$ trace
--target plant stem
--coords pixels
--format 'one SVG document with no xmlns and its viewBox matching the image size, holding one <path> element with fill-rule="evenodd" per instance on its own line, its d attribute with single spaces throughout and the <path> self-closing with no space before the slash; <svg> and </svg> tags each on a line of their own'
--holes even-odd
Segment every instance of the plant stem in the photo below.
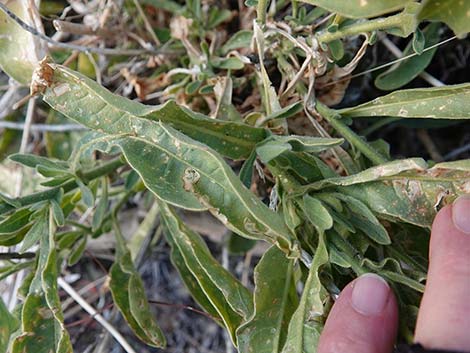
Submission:
<svg viewBox="0 0 470 353">
<path fill-rule="evenodd" d="M 0 260 L 9 260 L 28 259 L 32 259 L 36 257 L 35 253 L 31 253 L 27 252 L 29 253 L 21 253 L 23 254 L 17 253 L 0 253 Z"/>
<path fill-rule="evenodd" d="M 268 0 L 258 0 L 257 13 L 257 19 L 260 24 L 263 25 L 266 23 L 267 12 L 268 4 Z"/>
<path fill-rule="evenodd" d="M 380 165 L 387 162 L 387 159 L 383 157 L 380 153 L 370 146 L 367 142 L 348 127 L 345 123 L 341 121 L 340 116 L 337 112 L 327 107 L 319 102 L 317 102 L 316 107 L 320 115 L 340 134 L 352 145 L 360 151 L 368 158 L 372 161 L 374 165 Z"/>
<path fill-rule="evenodd" d="M 72 180 L 63 185 L 48 190 L 17 198 L 11 199 L 21 207 L 28 206 L 41 201 L 53 199 L 62 188 L 65 194 L 77 187 L 76 181 Z M 119 157 L 83 173 L 80 175 L 84 182 L 90 181 L 102 176 L 109 174 L 125 164 L 121 158 Z M 8 204 L 4 203 L 0 205 L 0 215 L 4 214 L 14 209 L 15 207 Z"/>
<path fill-rule="evenodd" d="M 363 22 L 357 22 L 340 28 L 334 32 L 329 32 L 325 30 L 317 35 L 317 39 L 322 43 L 326 43 L 349 36 L 357 35 L 363 33 L 369 33 L 378 30 L 382 30 L 400 27 L 403 22 L 404 13 L 399 13 L 399 14 L 392 16 L 384 18 L 380 18 Z"/>
</svg>

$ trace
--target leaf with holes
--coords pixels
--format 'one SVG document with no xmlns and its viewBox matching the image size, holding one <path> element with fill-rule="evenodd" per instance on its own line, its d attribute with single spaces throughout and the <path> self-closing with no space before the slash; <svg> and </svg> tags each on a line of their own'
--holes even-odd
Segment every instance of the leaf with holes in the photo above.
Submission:
<svg viewBox="0 0 470 353">
<path fill-rule="evenodd" d="M 163 123 L 133 115 L 132 111 L 136 110 L 133 104 L 128 105 L 128 100 L 110 94 L 113 105 L 102 98 L 103 89 L 94 91 L 88 87 L 95 87 L 96 83 L 65 68 L 54 66 L 54 83 L 44 94 L 45 101 L 65 115 L 84 125 L 108 135 L 109 142 L 120 147 L 129 163 L 140 175 L 147 187 L 162 200 L 183 208 L 198 210 L 208 209 L 230 229 L 245 237 L 265 240 L 277 245 L 290 256 L 298 257 L 299 253 L 298 246 L 279 215 L 273 212 L 245 187 L 232 170 L 216 151 L 184 135 L 180 132 Z M 171 105 L 167 105 L 156 110 L 162 112 Z M 174 114 L 183 114 L 175 109 Z"/>
</svg>

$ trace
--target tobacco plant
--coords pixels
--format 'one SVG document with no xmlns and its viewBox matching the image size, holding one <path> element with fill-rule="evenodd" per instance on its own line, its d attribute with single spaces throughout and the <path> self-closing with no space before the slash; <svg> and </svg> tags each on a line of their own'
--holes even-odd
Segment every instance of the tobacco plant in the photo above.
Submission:
<svg viewBox="0 0 470 353">
<path fill-rule="evenodd" d="M 87 49 L 54 43 L 49 49 L 26 1 L 5 0 L 0 4 L 0 63 L 4 72 L 23 85 L 30 85 L 33 98 L 51 118 L 70 119 L 86 128 L 85 133 L 48 135 L 44 154 L 9 154 L 9 160 L 34 169 L 41 188 L 21 197 L 0 193 L 0 244 L 15 250 L 3 257 L 0 278 L 4 280 L 19 271 L 28 270 L 19 292 L 21 301 L 11 313 L 0 300 L 0 352 L 72 352 L 72 345 L 63 321 L 57 282 L 64 268 L 79 262 L 89 241 L 111 231 L 116 238 L 115 260 L 109 272 L 108 289 L 117 308 L 137 337 L 151 347 L 165 347 L 165 337 L 150 309 L 136 263 L 143 239 L 125 238 L 120 228 L 120 210 L 134 194 L 150 195 L 153 205 L 148 217 L 160 217 L 173 262 L 187 288 L 199 306 L 225 328 L 238 352 L 313 353 L 331 305 L 342 287 L 355 277 L 368 272 L 378 273 L 391 284 L 397 295 L 401 312 L 400 340 L 411 341 L 414 321 L 426 278 L 428 234 L 435 212 L 461 194 L 470 192 L 470 160 L 438 163 L 417 158 L 392 161 L 386 141 L 369 141 L 353 128 L 354 120 L 367 117 L 378 128 L 398 119 L 470 119 L 470 84 L 399 90 L 426 69 L 445 33 L 464 38 L 469 28 L 470 1 L 340 0 L 246 0 L 237 13 L 228 2 L 152 0 L 124 3 L 116 11 L 138 17 L 143 6 L 148 14 L 164 14 L 166 26 L 151 28 L 150 45 L 142 49 L 130 38 L 102 42 L 114 47 L 104 51 L 90 41 Z M 254 269 L 254 288 L 248 288 L 212 255 L 204 239 L 182 221 L 180 209 L 210 213 L 227 227 L 247 251 L 261 241 L 270 245 Z M 370 102 L 347 108 L 333 109 L 344 98 L 353 73 L 367 51 L 386 35 L 407 38 L 406 57 L 376 77 L 376 87 L 389 92 Z M 104 60 L 110 69 L 128 59 L 150 63 L 143 71 L 120 71 L 141 102 L 111 92 L 111 79 L 104 86 L 94 61 Z M 62 64 L 70 54 L 79 60 L 70 68 Z M 87 212 L 84 223 L 76 222 Z M 32 255 L 26 261 L 20 255 Z"/>
</svg>

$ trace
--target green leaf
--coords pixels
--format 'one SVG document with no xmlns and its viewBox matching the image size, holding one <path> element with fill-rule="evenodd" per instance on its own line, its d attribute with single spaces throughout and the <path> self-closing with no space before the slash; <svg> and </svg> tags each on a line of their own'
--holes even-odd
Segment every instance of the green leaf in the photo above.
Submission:
<svg viewBox="0 0 470 353">
<path fill-rule="evenodd" d="M 333 196 L 343 201 L 346 207 L 350 210 L 351 214 L 349 221 L 355 228 L 360 230 L 378 244 L 387 245 L 391 244 L 391 240 L 386 230 L 369 208 L 362 202 L 350 196 L 339 194 L 334 194 Z"/>
<path fill-rule="evenodd" d="M 267 163 L 288 151 L 305 152 L 317 153 L 336 146 L 344 142 L 343 139 L 324 138 L 305 136 L 297 136 L 293 135 L 287 136 L 274 135 L 257 145 L 256 151 L 260 158 L 265 163 Z"/>
<path fill-rule="evenodd" d="M 0 52 L 0 68 L 6 73 L 17 81 L 23 84 L 28 84 L 31 80 L 33 72 L 39 61 L 44 56 L 44 52 L 40 53 L 35 37 L 24 29 L 1 10 L 0 11 L 0 48 L 3 48 Z M 25 1 L 15 0 L 1 1 L 7 8 L 27 23 L 31 25 L 33 23 L 29 6 Z"/>
<path fill-rule="evenodd" d="M 0 353 L 7 353 L 10 337 L 15 330 L 17 329 L 18 323 L 17 319 L 9 312 L 2 299 L 0 297 Z"/>
<path fill-rule="evenodd" d="M 337 138 L 325 138 L 306 136 L 298 136 L 294 135 L 284 136 L 276 135 L 271 138 L 275 141 L 277 141 L 290 144 L 292 146 L 292 150 L 298 152 L 305 152 L 316 153 L 324 151 L 328 149 L 339 145 L 343 143 L 345 139 Z"/>
<path fill-rule="evenodd" d="M 32 213 L 29 209 L 20 209 L 5 219 L 0 222 L 0 235 L 6 235 L 14 233 L 18 231 L 26 226 L 30 223 L 30 217 Z"/>
<path fill-rule="evenodd" d="M 221 49 L 222 53 L 226 54 L 233 50 L 237 49 L 250 47 L 253 36 L 253 32 L 250 30 L 241 30 L 230 37 L 227 41 L 222 47 Z"/>
<path fill-rule="evenodd" d="M 319 241 L 304 288 L 299 305 L 293 315 L 289 325 L 286 342 L 281 353 L 315 353 L 319 337 L 323 326 L 324 302 L 328 296 L 319 278 L 319 271 L 322 266 L 328 262 L 328 253 L 325 245 L 324 234 L 319 234 Z"/>
<path fill-rule="evenodd" d="M 296 115 L 297 114 L 303 110 L 303 106 L 302 102 L 296 102 L 292 104 L 272 113 L 272 114 L 267 117 L 265 121 L 269 121 L 279 119 L 286 119 Z"/>
<path fill-rule="evenodd" d="M 408 159 L 387 163 L 383 165 L 371 168 L 355 175 L 328 179 L 311 184 L 297 190 L 295 194 L 302 195 L 307 191 L 331 188 L 339 193 L 349 195 L 360 201 L 381 218 L 410 223 L 422 227 L 430 228 L 438 209 L 444 205 L 451 203 L 458 196 L 470 192 L 470 160 L 437 164 L 430 169 L 423 159 Z"/>
<path fill-rule="evenodd" d="M 21 164 L 31 168 L 36 168 L 40 166 L 46 167 L 52 170 L 63 173 L 68 171 L 68 164 L 65 162 L 44 157 L 32 154 L 14 154 L 8 157 L 13 161 Z"/>
<path fill-rule="evenodd" d="M 68 258 L 67 262 L 68 266 L 73 266 L 78 263 L 82 256 L 86 248 L 87 242 L 87 237 L 83 236 L 74 246 Z"/>
<path fill-rule="evenodd" d="M 355 107 L 343 109 L 338 112 L 345 117 L 384 117 L 421 118 L 448 119 L 470 119 L 469 107 L 470 91 L 470 84 L 466 84 L 443 86 L 445 87 L 414 89 L 397 91 L 364 104 Z"/>
<path fill-rule="evenodd" d="M 97 204 L 94 215 L 93 214 L 92 225 L 92 230 L 93 232 L 97 230 L 101 225 L 103 221 L 105 215 L 108 209 L 108 181 L 106 177 L 103 177 L 101 185 L 102 185 L 101 190 L 101 196 Z"/>
<path fill-rule="evenodd" d="M 22 245 L 21 243 L 20 253 L 24 252 L 30 248 L 38 241 L 44 237 L 48 237 L 48 223 L 47 212 L 41 212 L 35 220 L 34 224 L 26 234 L 24 238 Z"/>
<path fill-rule="evenodd" d="M 118 240 L 118 248 L 116 260 L 112 266 L 110 272 L 110 289 L 114 302 L 137 337 L 150 346 L 163 348 L 166 344 L 165 338 L 161 330 L 155 320 L 149 306 L 143 285 L 139 275 L 133 265 L 130 253 L 124 245 L 124 240 Z M 122 236 L 116 234 L 116 238 Z"/>
<path fill-rule="evenodd" d="M 47 90 L 44 98 L 51 106 L 80 123 L 110 135 L 109 140 L 120 147 L 132 168 L 138 172 L 147 187 L 162 200 L 186 209 L 201 210 L 208 209 L 230 229 L 243 236 L 254 239 L 262 239 L 276 244 L 290 256 L 297 257 L 299 253 L 297 245 L 281 218 L 247 190 L 225 161 L 213 149 L 191 139 L 163 123 L 137 117 L 123 110 L 128 101 L 122 98 L 106 93 L 113 99 L 114 105 L 106 103 L 96 92 L 86 89 L 92 84 L 80 75 L 79 81 L 76 74 L 55 65 L 54 77 L 55 85 Z M 168 104 L 160 108 L 151 108 L 161 113 L 168 107 L 173 107 L 183 120 L 182 110 L 175 105 Z M 226 142 L 218 140 L 219 145 Z M 70 101 L 79 105 L 74 106 Z"/>
<path fill-rule="evenodd" d="M 237 331 L 238 347 L 238 353 L 244 353 L 254 352 L 259 353 L 278 353 L 282 347 L 284 343 L 289 321 L 298 303 L 298 300 L 293 279 L 293 270 L 294 260 L 286 258 L 284 254 L 276 247 L 271 247 L 264 255 L 256 267 L 254 275 L 255 287 L 255 294 L 254 298 L 255 306 L 255 311 L 253 316 L 250 320 L 239 327 Z"/>
<path fill-rule="evenodd" d="M 437 47 L 421 54 L 400 62 L 389 70 L 379 75 L 375 80 L 376 87 L 382 90 L 395 90 L 409 83 L 421 73 L 430 63 L 437 49 Z M 440 37 L 439 32 L 441 25 L 437 23 L 434 23 L 427 26 L 423 31 L 426 47 L 430 47 L 438 43 Z M 408 44 L 402 55 L 406 56 L 413 53 L 413 41 Z"/>
<path fill-rule="evenodd" d="M 448 0 L 444 1 L 436 0 L 424 0 L 419 16 L 419 20 L 427 20 L 444 22 L 454 31 L 457 36 L 462 37 L 470 31 L 470 4 L 468 0 Z"/>
<path fill-rule="evenodd" d="M 255 128 L 242 123 L 214 120 L 179 106 L 175 102 L 171 101 L 161 106 L 148 106 L 113 94 L 92 80 L 76 72 L 60 66 L 50 64 L 54 69 L 55 86 L 48 90 L 45 95 L 45 99 L 57 110 L 72 119 L 95 130 L 102 130 L 108 134 L 112 128 L 115 134 L 132 134 L 135 128 L 150 121 L 165 123 L 194 139 L 202 142 L 216 150 L 224 156 L 235 159 L 248 158 L 257 143 L 265 139 L 268 133 L 265 129 Z M 109 121 L 118 119 L 123 118 L 115 128 L 108 125 Z M 68 102 L 66 106 L 61 106 L 64 102 Z"/>
<path fill-rule="evenodd" d="M 213 66 L 220 69 L 231 70 L 239 70 L 243 69 L 245 65 L 242 60 L 236 57 L 230 57 L 228 58 L 216 58 L 212 60 L 212 62 Z"/>
<path fill-rule="evenodd" d="M 192 274 L 209 301 L 223 321 L 229 332 L 231 333 L 234 344 L 236 344 L 235 331 L 241 322 L 242 318 L 247 319 L 252 315 L 253 309 L 253 305 L 251 295 L 247 289 L 214 259 L 206 245 L 200 236 L 188 228 L 181 222 L 173 211 L 166 204 L 159 202 L 162 217 L 167 231 L 166 234 L 172 247 L 177 247 L 188 269 Z"/>
<path fill-rule="evenodd" d="M 292 146 L 288 143 L 280 141 L 272 140 L 264 143 L 260 145 L 255 149 L 262 162 L 267 163 L 284 153 L 284 152 L 292 150 Z"/>
<path fill-rule="evenodd" d="M 73 351 L 69 336 L 64 325 L 57 285 L 58 270 L 57 267 L 57 259 L 54 240 L 54 225 L 51 210 L 43 216 L 48 221 L 46 229 L 46 234 L 41 240 L 36 271 L 31 283 L 28 294 L 22 308 L 21 317 L 21 330 L 18 336 L 14 339 L 12 347 L 12 353 L 34 352 L 43 353 L 72 353 Z"/>
<path fill-rule="evenodd" d="M 374 17 L 393 12 L 401 9 L 405 7 L 405 5 L 411 2 L 411 0 L 383 0 L 379 1 L 375 0 L 350 0 L 346 1 L 340 0 L 300 0 L 300 1 L 321 7 L 331 12 L 337 13 L 343 16 L 351 18 L 365 18 Z"/>
<path fill-rule="evenodd" d="M 328 210 L 323 204 L 322 202 L 315 198 L 307 194 L 305 194 L 301 203 L 301 207 L 306 217 L 318 231 L 320 233 L 324 233 L 325 230 L 332 228 L 333 224 L 333 219 Z"/>
</svg>

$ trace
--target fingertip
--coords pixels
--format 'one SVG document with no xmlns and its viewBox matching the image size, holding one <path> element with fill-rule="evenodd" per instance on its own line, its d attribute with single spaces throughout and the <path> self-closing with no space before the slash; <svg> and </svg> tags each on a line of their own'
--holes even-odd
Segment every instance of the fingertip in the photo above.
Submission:
<svg viewBox="0 0 470 353">
<path fill-rule="evenodd" d="M 318 353 L 388 353 L 392 351 L 394 341 L 396 337 L 398 318 L 398 308 L 395 296 L 389 286 L 381 277 L 371 274 L 366 274 L 351 282 L 342 292 L 331 311 L 320 339 Z"/>
<path fill-rule="evenodd" d="M 421 304 L 416 329 L 415 340 L 428 348 L 465 349 L 470 349 L 470 337 L 468 333 L 470 329 L 470 304 L 468 300 L 470 296 L 470 236 L 466 231 L 470 221 L 470 200 L 467 195 L 456 200 L 453 205 L 447 206 L 438 212 L 433 223 L 430 244 L 430 262 L 425 292 Z"/>
</svg>

